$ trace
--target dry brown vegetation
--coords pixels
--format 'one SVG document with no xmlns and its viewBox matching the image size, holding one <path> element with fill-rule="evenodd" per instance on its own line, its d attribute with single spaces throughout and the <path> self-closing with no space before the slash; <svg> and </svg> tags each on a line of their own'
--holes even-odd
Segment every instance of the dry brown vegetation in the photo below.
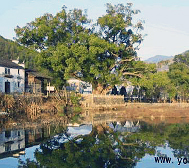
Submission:
<svg viewBox="0 0 189 168">
<path fill-rule="evenodd" d="M 50 116 L 62 113 L 64 112 L 64 108 L 66 105 L 65 101 L 64 99 L 60 100 L 58 100 L 53 97 L 49 97 L 32 95 L 28 96 L 20 95 L 11 95 L 1 94 L 0 97 L 0 110 L 8 113 L 10 118 L 15 121 L 20 120 L 35 120 L 40 118 L 43 116 Z"/>
</svg>

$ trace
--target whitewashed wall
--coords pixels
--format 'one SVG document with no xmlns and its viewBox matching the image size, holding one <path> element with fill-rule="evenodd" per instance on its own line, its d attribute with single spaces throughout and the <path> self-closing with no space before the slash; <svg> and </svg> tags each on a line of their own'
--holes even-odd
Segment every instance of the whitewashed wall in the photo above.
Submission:
<svg viewBox="0 0 189 168">
<path fill-rule="evenodd" d="M 24 92 L 25 80 L 25 70 L 23 69 L 19 69 L 19 75 L 18 73 L 18 69 L 12 68 L 7 68 L 10 69 L 10 75 L 13 75 L 13 77 L 11 78 L 4 77 L 5 71 L 5 67 L 0 67 L 0 90 L 1 92 L 5 92 L 5 82 L 10 82 L 10 91 L 11 93 L 15 92 L 19 92 L 20 93 Z M 18 88 L 18 82 L 20 82 L 20 86 Z"/>
<path fill-rule="evenodd" d="M 87 82 L 81 81 L 77 79 L 70 79 L 66 82 L 70 85 L 65 88 L 68 90 L 72 90 L 77 91 L 82 94 L 88 94 L 92 93 L 92 85 Z"/>
</svg>

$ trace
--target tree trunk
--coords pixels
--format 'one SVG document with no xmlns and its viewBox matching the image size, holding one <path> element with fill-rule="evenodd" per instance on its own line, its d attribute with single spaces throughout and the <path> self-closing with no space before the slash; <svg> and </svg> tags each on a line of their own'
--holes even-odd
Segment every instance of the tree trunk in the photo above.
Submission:
<svg viewBox="0 0 189 168">
<path fill-rule="evenodd" d="M 104 95 L 113 87 L 109 86 L 103 86 L 102 84 L 98 84 L 97 87 L 94 87 L 93 94 L 100 94 Z"/>
</svg>

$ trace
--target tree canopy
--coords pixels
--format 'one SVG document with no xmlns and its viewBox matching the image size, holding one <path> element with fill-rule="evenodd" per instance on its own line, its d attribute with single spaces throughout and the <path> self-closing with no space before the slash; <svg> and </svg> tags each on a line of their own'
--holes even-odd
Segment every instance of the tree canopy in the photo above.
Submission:
<svg viewBox="0 0 189 168">
<path fill-rule="evenodd" d="M 168 72 L 169 77 L 174 84 L 177 90 L 177 97 L 178 95 L 181 100 L 181 97 L 183 101 L 186 100 L 186 99 L 189 95 L 188 96 L 189 90 L 189 68 L 188 70 L 189 64 L 189 53 L 188 51 L 183 54 L 176 55 L 174 58 L 174 63 L 169 66 L 169 74 Z"/>
<path fill-rule="evenodd" d="M 122 4 L 114 5 L 106 4 L 107 7 L 106 14 L 98 18 L 97 23 L 93 26 L 87 16 L 87 13 L 79 9 L 74 9 L 67 12 L 65 5 L 54 17 L 52 14 L 45 14 L 31 22 L 22 28 L 18 26 L 15 30 L 17 37 L 17 42 L 27 47 L 40 51 L 40 53 L 36 60 L 36 63 L 41 70 L 46 69 L 51 73 L 54 78 L 54 82 L 57 86 L 61 87 L 66 79 L 73 77 L 91 83 L 95 91 L 99 93 L 105 93 L 109 89 L 116 84 L 121 83 L 125 75 L 136 76 L 139 72 L 135 73 L 135 62 L 136 52 L 140 43 L 141 43 L 143 39 L 140 31 L 143 30 L 142 21 L 139 21 L 134 24 L 133 17 L 141 11 L 132 9 L 132 4 L 128 3 L 126 6 Z"/>
</svg>

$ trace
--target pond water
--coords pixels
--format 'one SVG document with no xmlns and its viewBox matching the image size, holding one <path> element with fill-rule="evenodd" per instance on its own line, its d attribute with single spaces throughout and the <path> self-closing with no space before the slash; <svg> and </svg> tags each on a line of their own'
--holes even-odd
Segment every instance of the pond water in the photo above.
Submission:
<svg viewBox="0 0 189 168">
<path fill-rule="evenodd" d="M 189 167 L 189 123 L 185 122 L 177 123 L 170 123 L 166 120 L 158 123 L 152 120 L 147 121 L 141 120 L 129 119 L 122 117 L 118 117 L 116 113 L 106 115 L 98 114 L 86 118 L 79 124 L 65 126 L 60 124 L 46 125 L 46 126 L 27 129 L 21 128 L 7 129 L 9 130 L 1 129 L 0 134 L 0 168 L 33 167 L 40 167 L 59 168 L 63 167 L 76 168 L 83 168 L 87 167 L 96 168 L 106 167 L 117 168 L 129 168 L 133 167 L 140 168 L 154 168 L 165 167 L 169 168 L 178 167 Z"/>
</svg>

